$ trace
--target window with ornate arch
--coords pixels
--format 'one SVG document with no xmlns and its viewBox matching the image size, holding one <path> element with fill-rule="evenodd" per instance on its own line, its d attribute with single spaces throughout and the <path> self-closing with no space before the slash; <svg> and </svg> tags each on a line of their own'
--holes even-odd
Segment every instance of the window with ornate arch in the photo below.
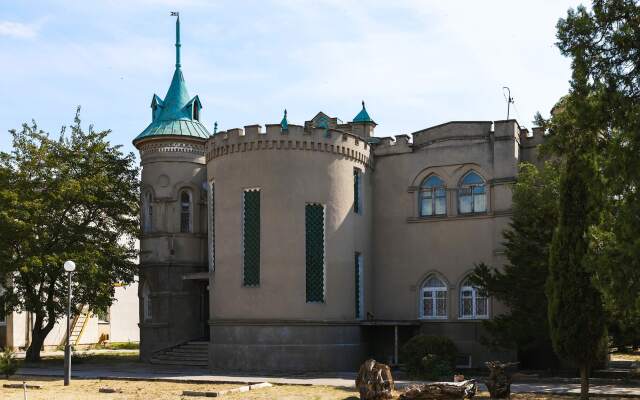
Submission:
<svg viewBox="0 0 640 400">
<path fill-rule="evenodd" d="M 473 170 L 465 175 L 461 182 L 458 192 L 458 201 L 460 214 L 481 213 L 486 211 L 486 187 L 485 180 Z"/>
<path fill-rule="evenodd" d="M 447 311 L 447 285 L 435 275 L 430 275 L 424 282 L 421 288 L 421 308 L 420 317 L 426 319 L 446 319 L 448 314 Z"/>
<path fill-rule="evenodd" d="M 143 286 L 142 296 L 143 298 L 143 317 L 145 321 L 153 319 L 152 318 L 152 306 L 151 302 L 149 285 L 145 282 Z"/>
<path fill-rule="evenodd" d="M 420 217 L 442 215 L 446 215 L 446 190 L 444 181 L 435 175 L 431 175 L 423 181 L 420 187 Z"/>
<path fill-rule="evenodd" d="M 151 232 L 153 228 L 152 224 L 153 218 L 153 211 L 152 196 L 151 192 L 145 192 L 143 196 L 143 205 L 142 209 L 143 217 L 143 232 Z"/>
<path fill-rule="evenodd" d="M 180 233 L 190 233 L 192 230 L 192 196 L 190 192 L 185 190 L 180 193 Z"/>
<path fill-rule="evenodd" d="M 460 319 L 485 319 L 489 317 L 489 303 L 486 293 L 472 284 L 469 278 L 466 278 L 460 288 Z"/>
</svg>

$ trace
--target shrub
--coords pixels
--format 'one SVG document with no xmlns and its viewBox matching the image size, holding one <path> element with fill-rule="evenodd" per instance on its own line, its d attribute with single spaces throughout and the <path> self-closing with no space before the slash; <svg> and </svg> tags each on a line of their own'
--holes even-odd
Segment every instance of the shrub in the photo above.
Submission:
<svg viewBox="0 0 640 400">
<path fill-rule="evenodd" d="M 18 368 L 18 362 L 15 356 L 15 353 L 9 348 L 5 348 L 0 354 L 0 373 L 4 375 L 7 379 L 11 376 L 15 374 Z"/>
<path fill-rule="evenodd" d="M 447 337 L 427 335 L 417 335 L 412 338 L 405 344 L 401 347 L 401 358 L 405 366 L 407 372 L 411 377 L 423 379 L 437 380 L 445 376 L 452 375 L 455 367 L 455 362 L 458 351 L 454 343 Z"/>
</svg>

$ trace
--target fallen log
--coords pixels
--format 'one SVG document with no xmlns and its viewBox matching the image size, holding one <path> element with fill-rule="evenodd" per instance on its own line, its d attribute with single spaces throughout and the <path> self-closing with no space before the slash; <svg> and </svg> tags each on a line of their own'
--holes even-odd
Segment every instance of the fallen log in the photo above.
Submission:
<svg viewBox="0 0 640 400">
<path fill-rule="evenodd" d="M 426 384 L 421 384 L 409 386 L 400 396 L 398 400 L 436 400 L 459 399 L 470 399 L 474 397 L 476 393 L 476 385 L 474 380 L 465 380 L 467 381 L 455 382 L 438 382 Z"/>
</svg>

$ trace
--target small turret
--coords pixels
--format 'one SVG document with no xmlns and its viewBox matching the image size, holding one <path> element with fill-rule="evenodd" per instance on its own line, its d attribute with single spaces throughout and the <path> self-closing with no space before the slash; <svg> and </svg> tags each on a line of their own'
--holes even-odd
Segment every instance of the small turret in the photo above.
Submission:
<svg viewBox="0 0 640 400">
<path fill-rule="evenodd" d="M 362 109 L 356 116 L 353 120 L 351 124 L 352 124 L 353 133 L 360 136 L 364 138 L 368 138 L 373 136 L 374 130 L 377 124 L 375 123 L 369 115 L 366 109 L 364 101 L 362 101 Z"/>
</svg>

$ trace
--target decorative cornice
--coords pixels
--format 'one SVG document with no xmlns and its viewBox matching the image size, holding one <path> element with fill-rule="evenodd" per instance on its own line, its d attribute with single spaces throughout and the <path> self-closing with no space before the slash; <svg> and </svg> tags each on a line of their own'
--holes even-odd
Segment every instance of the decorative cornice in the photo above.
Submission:
<svg viewBox="0 0 640 400">
<path fill-rule="evenodd" d="M 191 153 L 200 156 L 205 156 L 204 144 L 198 144 L 191 142 L 165 141 L 161 142 L 155 141 L 143 144 L 139 148 L 141 157 L 151 154 L 156 153 L 178 152 L 181 153 Z"/>
</svg>

